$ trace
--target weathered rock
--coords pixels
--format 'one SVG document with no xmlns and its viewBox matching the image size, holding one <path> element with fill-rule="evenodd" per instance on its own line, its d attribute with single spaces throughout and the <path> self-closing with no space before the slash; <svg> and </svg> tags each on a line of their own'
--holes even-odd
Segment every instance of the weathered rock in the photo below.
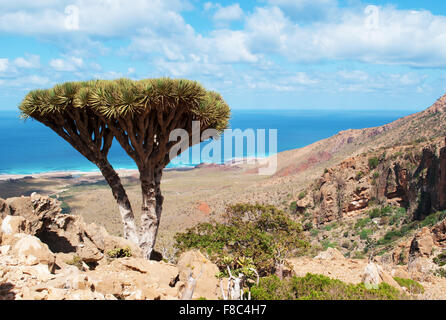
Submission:
<svg viewBox="0 0 446 320">
<path fill-rule="evenodd" d="M 47 245 L 43 243 L 37 238 L 33 236 L 25 234 L 16 234 L 15 237 L 18 238 L 12 249 L 12 253 L 16 255 L 20 259 L 25 262 L 32 265 L 41 263 L 46 265 L 52 270 L 55 260 L 55 256 L 49 249 Z"/>
<path fill-rule="evenodd" d="M 210 300 L 215 300 L 221 297 L 219 286 L 219 281 L 216 276 L 218 274 L 219 270 L 217 266 L 209 261 L 199 250 L 194 250 L 183 253 L 178 260 L 179 278 L 183 283 L 187 283 L 190 275 L 197 280 L 195 289 L 192 298 L 197 299 L 201 297 L 205 297 Z"/>
<path fill-rule="evenodd" d="M 0 220 L 6 216 L 9 215 L 11 215 L 11 209 L 9 205 L 7 204 L 5 200 L 0 198 Z"/>
<path fill-rule="evenodd" d="M 366 286 L 368 288 L 377 288 L 382 282 L 389 284 L 397 289 L 401 292 L 403 291 L 399 284 L 395 281 L 391 275 L 385 272 L 381 266 L 375 263 L 371 262 L 365 268 L 362 281 Z"/>
<path fill-rule="evenodd" d="M 424 280 L 432 274 L 432 271 L 436 270 L 438 267 L 437 265 L 433 263 L 431 259 L 424 257 L 417 257 L 409 262 L 408 266 L 408 270 L 415 279 L 420 281 Z"/>
<path fill-rule="evenodd" d="M 105 229 L 106 228 L 98 226 L 95 224 L 88 224 L 82 223 L 84 232 L 87 236 L 100 251 L 106 253 L 110 251 L 116 249 L 129 247 L 131 251 L 132 257 L 142 258 L 142 251 L 138 245 L 129 240 L 123 238 L 110 235 Z"/>
<path fill-rule="evenodd" d="M 11 235 L 17 233 L 29 233 L 31 229 L 30 223 L 23 217 L 19 216 L 13 216 L 7 215 L 3 220 L 1 224 L 1 231 L 6 235 Z"/>
<path fill-rule="evenodd" d="M 432 250 L 435 244 L 434 242 L 434 238 L 429 228 L 425 227 L 418 232 L 415 236 L 411 243 L 410 250 L 410 256 L 421 257 L 430 257 L 432 254 Z"/>
<path fill-rule="evenodd" d="M 93 292 L 89 290 L 77 290 L 70 292 L 67 296 L 67 300 L 105 300 L 105 299 L 104 295 L 98 292 Z"/>
<path fill-rule="evenodd" d="M 36 279 L 41 282 L 45 282 L 50 280 L 56 277 L 52 274 L 50 272 L 47 264 L 43 264 L 39 263 L 40 264 L 30 266 L 26 266 L 22 269 L 22 273 L 30 275 Z"/>
<path fill-rule="evenodd" d="M 346 258 L 336 249 L 332 248 L 328 248 L 327 250 L 322 252 L 317 255 L 314 259 L 323 260 L 343 260 Z"/>
</svg>

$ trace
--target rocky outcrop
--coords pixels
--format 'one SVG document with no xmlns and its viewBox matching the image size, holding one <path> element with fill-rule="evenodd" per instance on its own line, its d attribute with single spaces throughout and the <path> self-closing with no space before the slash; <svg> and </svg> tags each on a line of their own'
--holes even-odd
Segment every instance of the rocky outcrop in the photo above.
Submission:
<svg viewBox="0 0 446 320">
<path fill-rule="evenodd" d="M 56 254 L 69 254 L 77 256 L 84 262 L 93 266 L 103 259 L 107 252 L 115 249 L 129 247 L 134 257 L 142 257 L 141 251 L 137 245 L 125 239 L 109 235 L 105 229 L 94 224 L 86 224 L 80 216 L 62 214 L 59 203 L 57 200 L 35 194 L 30 197 L 24 197 L 7 199 L 6 202 L 9 206 L 13 215 L 6 216 L 2 224 L 2 229 L 5 235 L 9 233 L 4 231 L 8 229 L 15 233 L 20 232 L 29 234 L 35 236 L 48 246 L 50 250 Z"/>
<path fill-rule="evenodd" d="M 197 278 L 193 298 L 220 299 L 219 283 L 216 276 L 219 269 L 198 251 L 186 252 L 180 258 L 178 265 L 171 264 L 160 261 L 150 261 L 143 259 L 138 247 L 127 240 L 109 235 L 105 229 L 94 224 L 86 224 L 81 217 L 61 214 L 59 205 L 56 200 L 36 195 L 29 197 L 15 198 L 0 202 L 6 204 L 0 230 L 0 300 L 24 299 L 29 300 L 110 300 L 122 299 L 131 300 L 170 300 L 182 298 L 189 274 Z M 112 258 L 108 253 L 112 250 L 130 247 L 131 256 Z"/>
<path fill-rule="evenodd" d="M 306 212 L 313 213 L 315 224 L 320 225 L 344 218 L 359 215 L 369 208 L 371 203 L 402 207 L 408 210 L 415 220 L 422 220 L 432 213 L 446 209 L 446 150 L 444 139 L 438 139 L 430 144 L 402 146 L 383 149 L 378 152 L 368 153 L 347 159 L 335 167 L 325 170 L 324 174 L 305 191 L 306 197 L 297 201 L 297 211 L 301 213 Z"/>
<path fill-rule="evenodd" d="M 382 267 L 374 262 L 370 262 L 365 268 L 363 273 L 362 280 L 366 287 L 367 288 L 377 288 L 382 283 L 386 283 L 392 286 L 397 289 L 401 292 L 403 291 L 399 284 L 395 281 L 391 275 L 384 271 Z"/>
</svg>

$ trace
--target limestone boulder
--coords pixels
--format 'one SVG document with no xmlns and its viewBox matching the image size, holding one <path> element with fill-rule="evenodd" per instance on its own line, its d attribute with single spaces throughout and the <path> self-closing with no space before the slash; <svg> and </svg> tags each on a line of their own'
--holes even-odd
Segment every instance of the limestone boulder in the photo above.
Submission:
<svg viewBox="0 0 446 320">
<path fill-rule="evenodd" d="M 15 216 L 7 215 L 9 216 L 5 216 L 1 224 L 1 230 L 3 234 L 7 235 L 11 235 L 17 233 L 29 233 L 31 229 L 30 223 L 24 217 L 20 216 Z"/>
<path fill-rule="evenodd" d="M 36 237 L 26 234 L 16 234 L 17 241 L 12 248 L 12 253 L 27 264 L 33 265 L 38 264 L 46 264 L 52 271 L 55 261 L 55 257 L 53 253 L 49 250 L 48 246 L 41 241 Z"/>
<path fill-rule="evenodd" d="M 429 228 L 425 227 L 419 232 L 415 236 L 411 243 L 410 250 L 410 256 L 421 257 L 429 257 L 432 255 L 432 251 L 435 245 L 434 238 L 433 234 Z"/>
<path fill-rule="evenodd" d="M 180 257 L 177 264 L 179 271 L 179 280 L 186 284 L 190 274 L 195 279 L 197 279 L 196 286 L 192 298 L 197 299 L 201 297 L 205 297 L 209 300 L 216 300 L 221 297 L 219 285 L 219 281 L 216 276 L 219 272 L 218 267 L 210 261 L 198 250 L 194 250 L 183 253 Z"/>
<path fill-rule="evenodd" d="M 421 281 L 428 280 L 432 277 L 432 272 L 439 268 L 438 267 L 431 259 L 424 257 L 417 257 L 409 262 L 408 266 L 408 270 L 414 280 Z"/>
<path fill-rule="evenodd" d="M 322 252 L 317 255 L 314 259 L 321 260 L 345 260 L 345 258 L 342 254 L 341 252 L 334 248 L 328 248 L 327 250 Z"/>
<path fill-rule="evenodd" d="M 0 198 L 0 220 L 6 216 L 9 215 L 11 215 L 11 209 L 9 205 L 8 205 L 4 199 Z"/>
<path fill-rule="evenodd" d="M 365 267 L 363 275 L 362 280 L 366 287 L 371 289 L 376 288 L 382 283 L 386 283 L 397 289 L 401 292 L 403 292 L 402 288 L 398 284 L 389 273 L 385 272 L 381 266 L 375 263 L 371 262 Z"/>
</svg>

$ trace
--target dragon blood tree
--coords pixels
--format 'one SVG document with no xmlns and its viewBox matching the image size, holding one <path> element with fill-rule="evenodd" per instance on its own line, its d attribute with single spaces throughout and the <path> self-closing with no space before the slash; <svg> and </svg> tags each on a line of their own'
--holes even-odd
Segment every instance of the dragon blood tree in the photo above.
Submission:
<svg viewBox="0 0 446 320">
<path fill-rule="evenodd" d="M 62 84 L 48 90 L 38 90 L 30 92 L 21 104 L 20 109 L 24 117 L 30 117 L 41 122 L 52 129 L 89 160 L 97 165 L 112 190 L 114 196 L 118 203 L 123 220 L 125 237 L 140 245 L 146 258 L 150 259 L 156 240 L 162 211 L 163 199 L 160 186 L 163 170 L 170 161 L 169 153 L 178 142 L 170 140 L 170 133 L 176 129 L 183 129 L 189 137 L 188 145 L 191 146 L 202 139 L 191 139 L 194 120 L 199 122 L 200 136 L 206 129 L 214 129 L 220 133 L 227 127 L 230 116 L 230 109 L 218 93 L 205 90 L 201 85 L 193 81 L 163 78 L 136 81 L 125 79 L 109 81 L 103 80 Z M 142 195 L 142 206 L 140 230 L 138 235 L 130 203 L 118 175 L 106 158 L 114 137 L 126 152 L 135 162 L 139 170 Z"/>
</svg>

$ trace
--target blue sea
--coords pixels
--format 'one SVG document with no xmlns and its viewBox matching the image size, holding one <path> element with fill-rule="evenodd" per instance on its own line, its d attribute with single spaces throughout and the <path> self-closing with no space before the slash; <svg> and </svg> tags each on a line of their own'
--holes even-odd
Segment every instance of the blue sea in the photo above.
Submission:
<svg viewBox="0 0 446 320">
<path fill-rule="evenodd" d="M 299 148 L 329 137 L 343 130 L 380 126 L 412 113 L 408 111 L 336 110 L 263 110 L 259 111 L 249 110 L 233 110 L 230 125 L 230 129 L 266 129 L 266 150 L 263 154 L 249 152 L 247 148 L 243 148 L 243 155 L 249 157 L 260 157 L 270 155 L 276 151 L 268 149 L 268 129 L 277 129 L 277 152 Z M 97 171 L 96 167 L 82 156 L 66 142 L 50 129 L 34 120 L 22 121 L 17 113 L 12 111 L 0 111 L 0 174 L 29 174 L 60 171 L 78 171 L 82 172 Z M 116 169 L 136 169 L 135 165 L 115 140 L 109 156 L 110 161 Z M 209 159 L 192 159 L 192 151 L 190 157 L 188 161 L 173 160 L 167 167 L 189 167 L 204 162 L 213 162 Z M 231 160 L 227 155 L 222 155 L 220 162 Z M 203 148 L 206 142 L 194 148 Z"/>
</svg>

